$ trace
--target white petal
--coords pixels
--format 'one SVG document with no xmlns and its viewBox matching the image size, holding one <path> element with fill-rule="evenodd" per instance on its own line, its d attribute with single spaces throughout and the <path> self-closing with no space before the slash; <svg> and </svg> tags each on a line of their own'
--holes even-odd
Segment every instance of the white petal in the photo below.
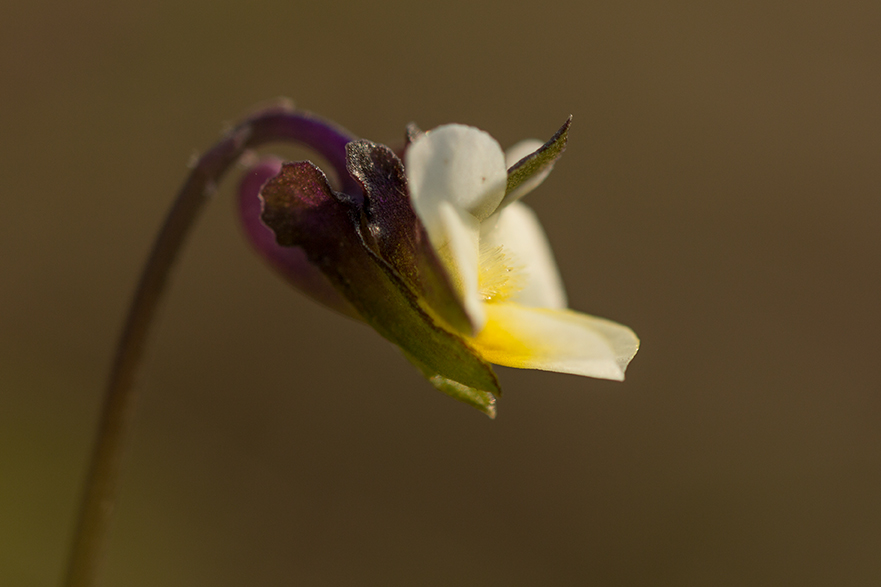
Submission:
<svg viewBox="0 0 881 587">
<path fill-rule="evenodd" d="M 410 192 L 417 214 L 425 221 L 424 214 L 437 209 L 433 203 L 440 201 L 448 201 L 474 215 L 478 220 L 482 220 L 493 213 L 504 196 L 507 182 L 507 172 L 504 155 L 498 143 L 488 134 L 476 128 L 454 124 L 439 127 L 416 139 L 407 149 L 405 165 Z"/>
<path fill-rule="evenodd" d="M 485 321 L 483 305 L 478 288 L 478 269 L 480 225 L 476 218 L 467 212 L 446 201 L 435 201 L 423 221 L 431 242 L 449 275 L 458 294 L 477 332 L 481 329 Z"/>
<path fill-rule="evenodd" d="M 530 308 L 509 303 L 485 303 L 487 322 L 482 332 L 472 341 L 476 349 L 490 362 L 511 367 L 546 370 L 623 381 L 625 368 L 638 350 L 639 342 L 632 330 L 620 324 L 569 310 Z"/>
<path fill-rule="evenodd" d="M 540 223 L 532 210 L 522 203 L 516 202 L 483 223 L 481 227 L 481 247 L 503 247 L 505 254 L 511 258 L 522 289 L 513 295 L 509 300 L 527 306 L 563 309 L 567 306 L 565 290 L 549 244 Z"/>
<path fill-rule="evenodd" d="M 499 205 L 500 209 L 504 208 L 515 202 L 533 190 L 544 181 L 551 171 L 553 166 L 549 166 L 548 168 L 530 178 L 504 197 L 502 201 Z M 525 157 L 532 154 L 544 145 L 544 142 L 534 139 L 527 139 L 517 143 L 511 147 L 505 152 L 506 162 L 506 167 L 509 169 L 515 164 Z"/>
</svg>

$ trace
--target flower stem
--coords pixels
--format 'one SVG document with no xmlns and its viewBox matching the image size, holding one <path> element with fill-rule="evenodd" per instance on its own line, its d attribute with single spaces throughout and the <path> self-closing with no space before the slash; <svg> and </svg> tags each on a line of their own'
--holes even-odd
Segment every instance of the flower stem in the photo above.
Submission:
<svg viewBox="0 0 881 587">
<path fill-rule="evenodd" d="M 96 585 L 109 540 L 123 457 L 130 435 L 136 400 L 134 381 L 149 329 L 172 267 L 185 239 L 203 206 L 214 192 L 223 176 L 246 150 L 274 141 L 300 142 L 318 151 L 336 169 L 345 190 L 352 187 L 345 169 L 345 144 L 354 138 L 345 131 L 311 114 L 296 111 L 286 102 L 258 111 L 231 130 L 212 148 L 197 160 L 175 200 L 155 241 L 133 298 L 118 345 L 105 391 L 97 438 L 91 460 L 64 583 L 65 587 L 92 587 Z"/>
</svg>

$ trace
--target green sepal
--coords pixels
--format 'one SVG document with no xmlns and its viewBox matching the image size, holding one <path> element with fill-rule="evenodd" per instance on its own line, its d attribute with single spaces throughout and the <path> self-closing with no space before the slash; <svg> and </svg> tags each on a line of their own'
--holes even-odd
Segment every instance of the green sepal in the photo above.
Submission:
<svg viewBox="0 0 881 587">
<path fill-rule="evenodd" d="M 508 169 L 508 174 L 505 199 L 504 198 L 502 206 L 516 190 L 530 179 L 543 172 L 548 171 L 562 154 L 567 145 L 569 129 L 572 119 L 571 115 L 551 139 L 534 152 L 523 158 Z"/>
<path fill-rule="evenodd" d="M 479 410 L 493 420 L 496 416 L 496 397 L 492 392 L 475 388 L 447 378 L 434 372 L 411 355 L 404 352 L 405 357 L 422 372 L 423 376 L 438 390 L 457 400 L 467 404 Z"/>
</svg>

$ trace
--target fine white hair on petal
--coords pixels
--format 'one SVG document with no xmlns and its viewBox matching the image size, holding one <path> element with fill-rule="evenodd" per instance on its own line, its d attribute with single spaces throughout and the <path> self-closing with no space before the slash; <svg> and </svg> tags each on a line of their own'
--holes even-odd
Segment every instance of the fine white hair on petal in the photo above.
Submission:
<svg viewBox="0 0 881 587">
<path fill-rule="evenodd" d="M 420 217 L 428 210 L 437 209 L 430 203 L 436 201 L 447 201 L 473 215 L 479 220 L 483 220 L 494 212 L 504 196 L 507 182 L 507 170 L 504 153 L 498 143 L 489 134 L 476 128 L 457 124 L 451 124 L 439 127 L 417 138 L 408 148 L 405 157 L 405 167 L 411 196 L 416 210 Z"/>
<path fill-rule="evenodd" d="M 638 350 L 639 341 L 630 328 L 610 321 L 569 310 L 556 310 L 527 307 L 511 303 L 486 304 L 487 323 L 483 331 L 472 341 L 479 353 L 492 363 L 518 368 L 538 369 L 615 380 L 623 380 L 626 367 Z"/>
<path fill-rule="evenodd" d="M 568 305 L 563 283 L 546 236 L 534 212 L 523 203 L 515 202 L 495 215 L 481 226 L 481 248 L 502 247 L 518 269 L 520 290 L 513 294 L 510 300 L 526 306 L 563 309 Z"/>
</svg>

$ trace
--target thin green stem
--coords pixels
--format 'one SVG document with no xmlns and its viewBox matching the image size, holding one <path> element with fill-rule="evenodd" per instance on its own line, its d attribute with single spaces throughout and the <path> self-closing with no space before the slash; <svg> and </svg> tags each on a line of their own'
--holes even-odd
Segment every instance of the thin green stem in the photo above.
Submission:
<svg viewBox="0 0 881 587">
<path fill-rule="evenodd" d="M 92 587 L 96 585 L 109 540 L 124 453 L 128 444 L 137 396 L 134 381 L 149 329 L 175 260 L 201 209 L 215 191 L 222 177 L 246 150 L 273 141 L 294 141 L 315 148 L 338 170 L 345 170 L 344 145 L 353 138 L 344 131 L 312 115 L 295 111 L 286 104 L 259 111 L 228 132 L 219 143 L 199 158 L 177 196 L 155 241 L 134 296 L 116 351 L 105 393 L 100 422 L 64 583 L 65 587 Z"/>
</svg>

